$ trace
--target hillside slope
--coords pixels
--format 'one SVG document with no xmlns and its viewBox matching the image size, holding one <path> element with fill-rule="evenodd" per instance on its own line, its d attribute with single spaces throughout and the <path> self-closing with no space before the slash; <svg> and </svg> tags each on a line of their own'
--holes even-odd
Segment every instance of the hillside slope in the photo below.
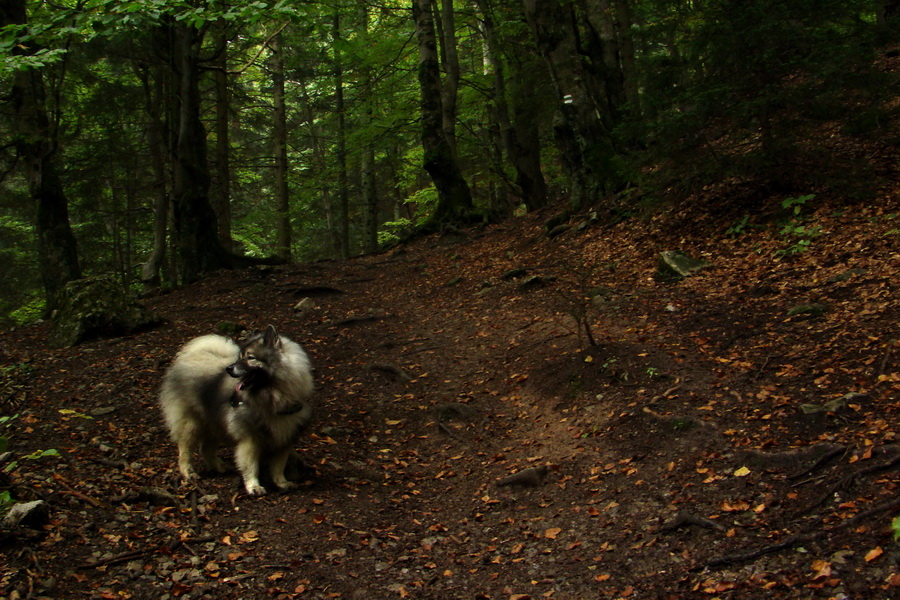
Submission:
<svg viewBox="0 0 900 600">
<path fill-rule="evenodd" d="M 15 455 L 55 447 L 60 458 L 21 459 L 4 487 L 20 499 L 43 498 L 51 507 L 50 523 L 41 532 L 4 531 L 0 591 L 3 597 L 104 598 L 813 598 L 890 596 L 900 591 L 900 547 L 892 540 L 891 519 L 900 515 L 898 420 L 900 377 L 897 284 L 900 231 L 898 195 L 887 189 L 876 204 L 844 207 L 818 198 L 801 205 L 806 237 L 782 233 L 790 217 L 775 210 L 710 218 L 706 210 L 661 213 L 608 226 L 586 214 L 571 218 L 572 228 L 550 239 L 543 230 L 550 211 L 455 235 L 426 237 L 389 253 L 355 260 L 221 273 L 146 303 L 169 321 L 158 329 L 125 339 L 99 340 L 68 350 L 48 350 L 44 325 L 0 334 L 4 372 L 3 414 L 19 413 L 9 430 Z M 242 494 L 236 475 L 203 478 L 196 488 L 182 488 L 154 398 L 163 372 L 181 343 L 226 321 L 258 329 L 270 323 L 308 349 L 317 371 L 317 420 L 298 448 L 304 462 L 300 490 L 253 499 Z M 683 281 L 655 279 L 659 251 L 681 250 L 712 265 Z M 541 465 L 549 467 L 532 485 L 497 485 L 504 476 Z M 292 310 L 306 296 L 318 306 L 306 316 Z"/>
</svg>

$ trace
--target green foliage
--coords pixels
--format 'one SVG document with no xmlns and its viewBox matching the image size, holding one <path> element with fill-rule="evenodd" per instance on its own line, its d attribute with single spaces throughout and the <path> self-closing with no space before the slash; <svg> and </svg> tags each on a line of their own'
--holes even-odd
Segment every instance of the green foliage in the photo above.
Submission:
<svg viewBox="0 0 900 600">
<path fill-rule="evenodd" d="M 390 221 L 384 222 L 378 232 L 378 244 L 386 244 L 395 243 L 401 240 L 403 236 L 425 224 L 438 203 L 438 195 L 435 186 L 429 186 L 418 190 L 404 200 L 403 204 L 413 207 L 413 218 L 401 217 Z"/>
<path fill-rule="evenodd" d="M 891 527 L 893 532 L 893 538 L 895 542 L 900 541 L 900 516 L 898 516 L 893 519 L 891 523 Z"/>
<path fill-rule="evenodd" d="M 11 472 L 18 467 L 20 460 L 38 460 L 46 456 L 60 457 L 59 452 L 54 449 L 47 449 L 45 450 L 38 450 L 26 455 L 21 456 L 20 459 L 13 460 L 3 466 L 3 470 L 7 473 Z M 0 452 L 8 451 L 11 434 L 8 434 L 3 431 L 11 429 L 11 424 L 19 417 L 17 415 L 0 417 Z"/>
<path fill-rule="evenodd" d="M 848 121 L 864 113 L 876 119 L 865 131 L 872 131 L 886 99 L 884 75 L 872 68 L 874 4 L 868 0 L 762 0 L 742 3 L 731 0 L 704 0 L 683 11 L 679 4 L 650 1 L 637 6 L 639 19 L 646 23 L 637 34 L 649 50 L 639 56 L 649 136 L 658 143 L 656 157 L 667 166 L 658 173 L 688 190 L 712 181 L 734 178 L 753 181 L 780 189 L 794 189 L 825 177 L 835 182 L 848 176 L 848 167 L 832 154 L 823 152 L 819 140 L 820 124 L 829 120 Z"/>
<path fill-rule="evenodd" d="M 8 313 L 11 320 L 15 323 L 19 325 L 36 322 L 42 318 L 45 313 L 46 307 L 46 300 L 41 296 L 39 297 L 32 297 L 32 299 L 12 310 Z"/>
<path fill-rule="evenodd" d="M 378 234 L 378 241 L 379 245 L 385 245 L 400 242 L 402 235 L 412 230 L 412 220 L 405 218 L 401 218 L 393 221 L 388 221 L 382 224 L 383 229 L 379 229 Z"/>
<path fill-rule="evenodd" d="M 47 85 L 47 108 L 59 137 L 54 143 L 85 275 L 116 273 L 124 285 L 133 285 L 152 248 L 153 203 L 160 188 L 171 193 L 171 182 L 156 174 L 149 139 L 154 118 L 166 123 L 177 107 L 170 104 L 165 26 L 190 26 L 200 32 L 202 112 L 207 131 L 210 167 L 216 167 L 216 71 L 205 61 L 220 54 L 219 39 L 227 39 L 229 158 L 233 237 L 251 256 L 269 256 L 275 241 L 272 154 L 272 79 L 267 42 L 276 31 L 283 37 L 289 141 L 289 183 L 295 259 L 333 257 L 341 195 L 349 197 L 351 254 L 366 246 L 361 164 L 372 156 L 379 242 L 395 241 L 424 222 L 437 205 L 437 196 L 422 172 L 416 50 L 408 7 L 400 2 L 361 5 L 260 0 L 234 3 L 198 3 L 181 0 L 89 0 L 79 3 L 27 3 L 29 25 L 0 27 L 0 83 L 8 88 L 15 71 L 40 69 Z M 778 190 L 809 189 L 805 174 L 827 177 L 829 153 L 820 161 L 819 122 L 837 122 L 843 135 L 873 135 L 884 132 L 889 114 L 883 101 L 897 86 L 871 69 L 874 8 L 872 0 L 762 0 L 755 2 L 704 0 L 688 4 L 647 0 L 630 4 L 635 18 L 629 29 L 636 49 L 634 83 L 640 97 L 611 120 L 609 145 L 593 145 L 584 158 L 597 173 L 610 174 L 615 200 L 596 198 L 620 218 L 635 213 L 642 198 L 664 198 L 660 190 L 690 191 L 717 179 L 775 185 Z M 553 194 L 570 194 L 574 184 L 552 139 L 558 99 L 520 5 L 513 3 L 492 4 L 497 64 L 486 65 L 481 9 L 457 3 L 457 36 L 462 74 L 457 104 L 457 152 L 478 206 L 493 214 L 506 214 L 516 174 L 504 152 L 493 68 L 503 69 L 512 130 L 528 118 L 540 134 L 541 171 Z M 24 323 L 42 314 L 30 194 L 24 173 L 11 170 L 11 154 L 0 153 L 0 264 L 0 324 Z M 806 250 L 819 230 L 800 220 L 782 226 L 786 256 Z M 341 184 L 337 130 L 339 118 L 346 126 L 346 184 Z M 335 55 L 342 57 L 344 107 L 339 115 L 335 106 Z M 734 238 L 755 227 L 747 214 L 725 231 Z M 807 196 L 784 208 L 799 220 Z M 0 120 L 0 138 L 9 139 L 15 123 Z M 333 16 L 340 16 L 340 41 L 334 39 Z M 214 172 L 210 193 L 214 197 L 221 186 Z"/>
<path fill-rule="evenodd" d="M 12 425 L 20 415 L 16 414 L 11 416 L 4 416 L 0 417 L 0 453 L 8 451 L 10 446 L 10 440 L 12 436 Z M 17 468 L 21 460 L 29 460 L 34 461 L 48 456 L 57 457 L 61 456 L 56 449 L 41 449 L 20 457 L 21 458 L 8 462 L 3 468 L 4 472 L 9 473 Z M 3 498 L 0 496 L 0 506 L 3 502 Z M 11 499 L 7 493 L 6 500 Z"/>
<path fill-rule="evenodd" d="M 10 427 L 10 423 L 18 418 L 18 414 L 10 416 L 0 416 L 0 453 L 5 452 L 9 449 L 9 436 L 5 431 Z"/>
<path fill-rule="evenodd" d="M 726 229 L 726 235 L 730 237 L 735 238 L 745 233 L 746 230 L 749 226 L 749 214 L 744 214 L 741 220 L 735 222 L 732 226 Z"/>
<path fill-rule="evenodd" d="M 810 246 L 813 240 L 821 235 L 821 227 L 815 226 L 808 226 L 806 222 L 808 217 L 801 212 L 808 201 L 814 198 L 815 194 L 809 194 L 797 198 L 789 197 L 782 202 L 782 208 L 787 211 L 788 217 L 781 224 L 780 234 L 790 245 L 775 252 L 777 256 L 785 257 L 805 252 Z"/>
<path fill-rule="evenodd" d="M 800 215 L 803 208 L 809 200 L 815 199 L 815 194 L 808 194 L 797 198 L 790 197 L 782 201 L 782 208 L 788 210 L 794 217 L 798 217 Z"/>
</svg>

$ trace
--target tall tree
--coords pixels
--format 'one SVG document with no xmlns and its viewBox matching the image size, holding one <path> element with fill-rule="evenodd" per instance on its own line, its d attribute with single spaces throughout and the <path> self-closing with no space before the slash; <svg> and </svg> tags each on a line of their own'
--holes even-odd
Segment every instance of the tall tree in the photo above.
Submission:
<svg viewBox="0 0 900 600">
<path fill-rule="evenodd" d="M 548 191 L 542 170 L 540 153 L 541 149 L 537 121 L 538 115 L 533 103 L 535 72 L 541 71 L 532 58 L 532 53 L 513 52 L 517 71 L 513 77 L 514 94 L 512 92 L 514 119 L 510 114 L 507 87 L 507 80 L 500 48 L 501 44 L 494 25 L 494 13 L 492 5 L 488 0 L 476 0 L 482 16 L 482 29 L 485 40 L 487 59 L 493 74 L 493 102 L 501 139 L 508 158 L 516 173 L 516 184 L 522 199 L 529 210 L 535 210 L 544 207 L 548 200 Z"/>
<path fill-rule="evenodd" d="M 430 0 L 413 0 L 412 6 L 419 52 L 418 77 L 421 95 L 421 137 L 424 154 L 424 167 L 431 177 L 438 192 L 438 205 L 431 217 L 431 226 L 457 223 L 467 220 L 474 208 L 470 189 L 462 173 L 451 144 L 445 133 L 442 100 L 443 95 L 432 7 Z"/>
<path fill-rule="evenodd" d="M 365 252 L 370 254 L 376 252 L 378 247 L 378 199 L 375 169 L 375 141 L 374 136 L 368 135 L 361 149 L 360 168 L 360 183 L 362 204 L 365 208 L 365 226 L 363 240 L 363 247 Z M 360 66 L 362 85 L 366 92 L 362 98 L 363 108 L 361 120 L 361 128 L 371 127 L 375 110 L 375 98 L 371 91 L 374 85 L 373 68 L 369 62 L 365 61 Z M 363 46 L 370 44 L 369 31 L 369 13 L 368 6 L 364 4 L 360 7 L 359 18 L 359 35 Z"/>
<path fill-rule="evenodd" d="M 58 130 L 49 113 L 42 69 L 33 68 L 16 71 L 9 99 L 13 119 L 14 143 L 18 158 L 24 166 L 30 194 L 35 207 L 36 221 L 35 225 L 40 269 L 46 296 L 47 313 L 55 308 L 57 294 L 66 283 L 81 277 L 76 240 L 69 221 L 68 202 L 57 168 Z M 8 0 L 0 3 L 0 27 L 19 26 L 24 30 L 27 23 L 26 0 Z M 28 40 L 12 49 L 14 54 L 35 54 L 39 49 L 34 40 Z"/>
<path fill-rule="evenodd" d="M 578 208 L 594 203 L 606 193 L 615 191 L 623 182 L 617 166 L 617 153 L 613 142 L 612 131 L 617 122 L 617 103 L 620 78 L 609 57 L 604 58 L 606 49 L 594 26 L 589 22 L 587 10 L 594 5 L 581 1 L 562 3 L 558 0 L 523 0 L 526 14 L 539 50 L 546 61 L 557 94 L 558 112 L 554 125 L 556 141 L 573 186 L 571 204 Z"/>
<path fill-rule="evenodd" d="M 173 197 L 175 242 L 179 252 L 179 271 L 181 282 L 195 281 L 202 272 L 233 266 L 233 262 L 219 241 L 217 219 L 209 200 L 210 179 L 206 148 L 206 133 L 200 117 L 199 64 L 203 34 L 192 24 L 181 22 L 172 24 L 172 67 L 175 74 L 178 107 L 176 132 L 173 151 Z"/>
<path fill-rule="evenodd" d="M 287 114 L 285 102 L 285 87 L 284 60 L 282 42 L 282 33 L 277 33 L 270 43 L 272 53 L 271 62 L 271 69 L 273 84 L 273 145 L 275 165 L 274 173 L 275 181 L 276 231 L 276 245 L 275 254 L 286 262 L 290 261 L 292 240 L 288 178 L 287 127 Z"/>
<path fill-rule="evenodd" d="M 158 289 L 161 285 L 160 272 L 166 255 L 171 183 L 166 166 L 167 162 L 166 141 L 168 134 L 164 113 L 166 107 L 164 89 L 171 86 L 171 71 L 160 65 L 148 66 L 144 64 L 137 64 L 135 71 L 141 83 L 144 96 L 144 105 L 147 118 L 147 142 L 154 181 L 153 208 L 153 231 L 150 254 L 142 266 L 140 277 L 141 282 L 147 291 Z M 151 39 L 162 42 L 158 47 L 169 48 L 164 38 L 167 29 L 155 27 Z"/>
<path fill-rule="evenodd" d="M 219 241 L 228 252 L 232 251 L 233 245 L 231 234 L 232 220 L 231 203 L 230 134 L 230 93 L 228 63 L 228 50 L 229 44 L 227 23 L 221 20 L 215 24 L 216 34 L 216 44 L 215 55 L 212 61 L 215 84 L 215 181 L 212 203 L 217 216 L 218 233 Z"/>
</svg>

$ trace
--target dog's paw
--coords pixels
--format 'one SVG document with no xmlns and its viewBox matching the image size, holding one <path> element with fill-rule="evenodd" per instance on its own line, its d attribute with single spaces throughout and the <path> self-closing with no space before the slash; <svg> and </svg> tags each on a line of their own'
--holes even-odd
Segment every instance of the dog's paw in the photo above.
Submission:
<svg viewBox="0 0 900 600">
<path fill-rule="evenodd" d="M 278 488 L 283 491 L 293 490 L 297 488 L 298 486 L 296 483 L 286 480 L 276 481 L 275 483 Z"/>
<path fill-rule="evenodd" d="M 198 474 L 192 469 L 182 470 L 181 475 L 183 483 L 187 484 L 196 482 L 199 478 Z"/>
<path fill-rule="evenodd" d="M 258 496 L 266 494 L 265 488 L 257 482 L 247 482 L 245 486 L 247 493 L 252 496 Z"/>
</svg>

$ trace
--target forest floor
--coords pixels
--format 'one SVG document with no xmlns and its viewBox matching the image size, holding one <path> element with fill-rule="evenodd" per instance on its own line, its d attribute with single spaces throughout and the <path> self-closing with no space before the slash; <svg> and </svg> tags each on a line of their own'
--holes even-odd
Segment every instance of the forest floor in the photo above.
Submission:
<svg viewBox="0 0 900 600">
<path fill-rule="evenodd" d="M 802 205 L 805 225 L 821 228 L 803 253 L 783 232 L 778 198 L 758 209 L 731 237 L 725 231 L 742 220 L 742 211 L 711 217 L 701 202 L 677 212 L 659 211 L 610 226 L 583 214 L 571 217 L 572 228 L 550 238 L 543 224 L 559 207 L 483 228 L 418 239 L 387 253 L 344 261 L 223 272 L 144 303 L 167 321 L 153 330 L 123 338 L 91 341 L 70 349 L 48 349 L 46 324 L 0 333 L 4 414 L 19 414 L 8 430 L 15 455 L 56 448 L 60 457 L 22 458 L 5 487 L 18 499 L 45 498 L 52 511 L 44 529 L 1 532 L 0 595 L 5 598 L 503 598 L 884 598 L 900 596 L 900 544 L 893 539 L 891 521 L 900 515 L 900 369 L 898 279 L 900 268 L 900 193 L 883 189 L 878 202 L 845 207 L 818 197 Z M 298 490 L 249 498 L 234 474 L 202 478 L 196 487 L 182 487 L 155 397 L 163 374 L 178 348 L 193 336 L 215 331 L 225 321 L 256 329 L 271 324 L 306 347 L 315 366 L 317 419 L 297 448 L 304 462 Z M 675 283 L 655 279 L 659 252 L 679 249 L 712 265 Z M 549 469 L 526 485 L 497 485 L 509 475 L 544 465 Z M 303 315 L 292 308 L 306 296 L 315 299 L 316 309 Z"/>
</svg>

